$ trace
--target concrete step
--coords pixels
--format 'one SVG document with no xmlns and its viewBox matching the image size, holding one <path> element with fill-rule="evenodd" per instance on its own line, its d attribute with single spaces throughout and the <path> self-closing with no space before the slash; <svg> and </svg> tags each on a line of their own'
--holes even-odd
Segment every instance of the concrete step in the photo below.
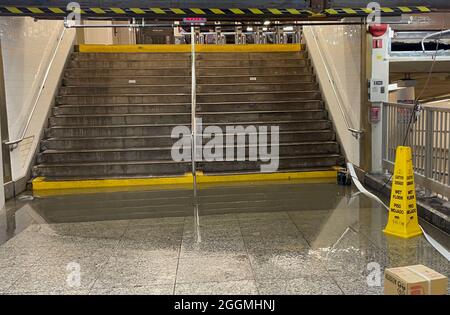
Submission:
<svg viewBox="0 0 450 315">
<path fill-rule="evenodd" d="M 191 171 L 191 166 L 190 162 L 179 163 L 167 161 L 138 161 L 136 162 L 113 162 L 85 163 L 81 164 L 77 163 L 55 164 L 54 165 L 42 164 L 38 165 L 33 168 L 33 176 L 43 176 L 52 179 L 89 179 L 119 177 L 144 177 L 159 176 L 182 175 Z M 341 155 L 329 155 L 299 156 L 279 159 L 279 171 L 298 170 L 341 165 L 344 161 Z M 206 173 L 243 172 L 260 171 L 261 162 L 250 162 L 199 162 L 197 169 Z"/>
<path fill-rule="evenodd" d="M 225 73 L 223 74 L 214 76 L 210 75 L 201 76 L 197 76 L 197 84 L 201 85 L 204 84 L 221 84 L 258 83 L 277 83 L 300 82 L 315 82 L 315 76 L 311 73 L 307 73 L 287 75 L 288 74 L 276 75 L 269 74 L 267 75 L 255 75 L 251 76 L 246 74 L 242 75 L 229 75 Z"/>
<path fill-rule="evenodd" d="M 234 123 L 255 121 L 266 122 L 272 125 L 278 121 L 289 120 L 323 120 L 327 118 L 327 112 L 323 110 L 294 110 L 289 112 L 281 111 L 264 111 L 232 112 L 200 112 L 196 115 L 202 118 L 204 123 L 209 124 L 213 124 L 226 122 L 227 123 L 231 122 Z"/>
<path fill-rule="evenodd" d="M 288 82 L 284 83 L 256 83 L 222 84 L 201 84 L 197 86 L 197 93 L 213 93 L 219 91 L 223 93 L 230 93 L 253 92 L 265 92 L 288 91 L 304 91 L 317 90 L 319 86 L 315 83 L 309 82 Z"/>
<path fill-rule="evenodd" d="M 119 149 L 134 148 L 157 147 L 165 147 L 172 146 L 176 140 L 168 136 L 141 136 L 137 137 L 89 137 L 67 138 L 49 138 L 41 141 L 41 151 L 50 150 L 76 150 L 99 149 Z"/>
<path fill-rule="evenodd" d="M 233 59 L 223 60 L 218 59 L 212 60 L 198 60 L 196 63 L 197 68 L 214 67 L 248 67 L 283 67 L 287 66 L 298 67 L 302 67 L 309 66 L 310 64 L 308 59 L 300 58 L 295 59 L 280 59 L 276 60 L 272 59 L 262 60 L 247 60 L 239 59 L 231 60 Z"/>
<path fill-rule="evenodd" d="M 155 124 L 151 125 L 136 125 L 132 126 L 124 125 L 83 126 L 62 126 L 47 128 L 45 131 L 45 137 L 49 138 L 88 137 L 112 137 L 135 136 L 146 136 L 151 135 L 166 136 L 170 136 L 174 127 L 179 126 L 175 124 Z M 298 120 L 296 121 L 273 121 L 269 124 L 279 126 L 279 131 L 304 131 L 329 130 L 333 127 L 329 120 Z M 214 124 L 225 130 L 226 126 L 234 126 L 236 125 L 245 127 L 252 126 L 260 127 L 261 126 L 267 126 L 267 122 L 262 122 L 252 121 L 250 122 L 241 122 L 237 124 L 229 123 L 220 123 Z M 185 125 L 190 129 L 190 123 Z M 205 129 L 209 124 L 203 124 Z"/>
<path fill-rule="evenodd" d="M 154 67 L 149 69 L 131 69 L 127 68 L 117 69 L 102 68 L 92 69 L 75 68 L 66 70 L 64 74 L 64 78 L 72 78 L 95 77 L 99 76 L 102 77 L 118 77 L 120 78 L 137 76 L 135 77 L 148 76 L 191 76 L 191 68 L 167 68 L 162 65 L 158 68 Z"/>
<path fill-rule="evenodd" d="M 101 105 L 60 105 L 53 108 L 53 115 L 80 115 L 123 114 L 167 113 L 191 113 L 191 103 L 183 104 L 123 104 Z M 255 111 L 267 111 L 276 110 L 280 111 L 303 110 L 317 110 L 324 109 L 323 101 L 317 100 L 310 101 L 306 100 L 304 101 L 279 101 L 261 102 L 257 103 L 249 102 L 215 103 L 203 103 L 197 104 L 197 112 L 218 112 Z"/>
<path fill-rule="evenodd" d="M 150 94 L 154 93 L 169 94 L 172 92 L 179 93 L 190 93 L 191 89 L 191 84 L 185 84 L 183 85 L 135 85 L 113 86 L 96 86 L 92 87 L 84 86 L 68 86 L 60 88 L 60 95 L 74 95 L 119 94 Z M 224 84 L 201 84 L 197 86 L 197 93 L 210 93 L 218 91 L 225 93 L 256 92 L 294 91 L 314 90 L 318 90 L 318 84 L 311 82 L 289 82 L 287 83 L 246 83 Z"/>
<path fill-rule="evenodd" d="M 292 100 L 321 100 L 321 93 L 316 90 L 305 91 L 289 91 L 267 92 L 255 92 L 233 93 L 222 93 L 218 92 L 214 93 L 197 93 L 197 102 L 200 103 L 225 102 L 251 102 L 269 101 Z"/>
<path fill-rule="evenodd" d="M 110 162 L 136 161 L 153 161 L 172 160 L 172 146 L 167 147 L 136 148 L 114 149 L 73 150 L 46 150 L 38 154 L 37 159 L 38 163 L 49 164 L 97 162 L 107 161 Z M 295 155 L 328 154 L 332 154 L 339 153 L 339 145 L 335 142 L 311 142 L 307 143 L 283 143 L 279 145 L 279 157 L 287 157 Z M 248 154 L 249 146 L 243 146 L 238 145 L 234 146 L 235 150 L 243 149 L 248 160 Z M 217 146 L 216 150 L 222 150 L 223 154 L 231 147 L 227 146 Z M 255 145 L 254 149 L 259 149 Z M 190 148 L 185 148 L 190 151 Z"/>
<path fill-rule="evenodd" d="M 303 59 L 307 57 L 307 51 L 300 51 L 298 52 L 272 52 L 268 53 L 260 52 L 246 53 L 240 52 L 208 53 L 196 53 L 196 60 L 268 60 L 299 59 Z"/>
<path fill-rule="evenodd" d="M 134 86 L 157 85 L 187 85 L 191 84 L 191 76 L 125 76 L 107 77 L 96 76 L 92 77 L 83 77 L 63 78 L 63 86 L 91 87 L 122 86 Z M 310 73 L 303 73 L 305 74 L 281 75 L 260 75 L 256 76 L 242 75 L 205 76 L 197 76 L 197 84 L 238 84 L 243 83 L 248 84 L 257 83 L 261 84 L 268 83 L 268 84 L 272 83 L 301 82 L 310 83 L 315 82 L 315 77 Z"/>
<path fill-rule="evenodd" d="M 55 164 L 51 165 L 45 164 L 36 165 L 33 169 L 33 176 L 41 176 L 56 179 L 65 179 L 69 180 L 73 179 L 86 178 L 92 179 L 101 178 L 141 177 L 162 176 L 179 175 L 183 175 L 191 170 L 191 164 L 187 162 L 157 161 L 147 162 L 149 161 L 131 162 L 127 161 L 112 163 L 105 162 L 91 163 L 77 163 Z"/>
<path fill-rule="evenodd" d="M 36 158 L 38 165 L 33 168 L 33 175 L 57 179 L 81 179 L 183 175 L 191 170 L 191 162 L 173 163 L 171 151 L 173 144 L 180 139 L 170 137 L 175 127 L 185 126 L 190 134 L 191 116 L 191 57 L 189 53 L 74 53 L 69 61 L 49 124 L 40 147 L 41 151 Z M 288 52 L 284 53 L 197 53 L 197 117 L 202 119 L 204 128 L 217 125 L 225 135 L 227 127 L 256 128 L 278 126 L 280 147 L 279 170 L 286 171 L 325 168 L 342 164 L 343 160 L 332 124 L 329 120 L 313 70 L 305 52 Z M 209 174 L 224 173 L 260 172 L 261 161 L 199 162 L 196 169 Z M 218 209 L 229 207 L 223 197 L 219 202 Z M 242 149 L 248 154 L 249 146 L 239 146 L 233 150 Z M 201 141 L 205 144 L 211 140 L 206 134 Z M 277 204 L 272 200 L 268 206 Z M 141 207 L 147 207 L 144 200 Z"/>
<path fill-rule="evenodd" d="M 122 60 L 126 61 L 133 60 L 139 61 L 154 60 L 164 61 L 165 62 L 175 60 L 190 60 L 191 56 L 191 53 L 117 53 L 86 53 L 74 52 L 71 57 L 71 60 L 84 61 L 109 60 Z M 199 60 L 262 60 L 295 59 L 303 59 L 307 57 L 307 51 L 300 51 L 298 52 L 274 52 L 266 53 L 262 52 L 246 53 L 239 52 L 233 53 L 234 52 L 216 53 L 197 53 L 195 57 Z"/>
<path fill-rule="evenodd" d="M 178 93 L 176 94 L 123 94 L 69 95 L 58 96 L 56 100 L 57 104 L 66 105 L 90 105 L 113 104 L 137 104 L 160 103 L 187 103 L 191 101 L 191 97 L 190 93 Z M 226 102 L 251 102 L 289 100 L 321 100 L 321 93 L 315 89 L 310 91 L 287 91 L 265 92 L 222 93 L 201 93 L 197 94 L 197 103 Z"/>
<path fill-rule="evenodd" d="M 185 85 L 191 84 L 191 76 L 141 76 L 132 75 L 128 76 L 118 76 L 114 77 L 110 76 L 77 77 L 67 77 L 63 79 L 63 86 L 80 86 L 78 87 L 87 86 L 91 87 L 98 86 L 131 86 L 154 85 L 187 84 Z"/>
<path fill-rule="evenodd" d="M 109 53 L 94 53 L 74 52 L 71 56 L 71 60 L 85 61 L 96 60 L 114 60 L 112 61 L 121 60 L 127 61 L 134 60 L 138 61 L 155 60 L 163 61 L 182 60 L 190 60 L 192 54 L 188 53 Z"/>
<path fill-rule="evenodd" d="M 300 156 L 292 156 L 279 159 L 278 171 L 301 170 L 323 167 L 329 167 L 342 165 L 345 161 L 341 155 L 337 154 L 324 154 L 320 155 Z M 198 169 L 202 170 L 205 174 L 212 173 L 224 173 L 228 172 L 232 173 L 253 172 L 257 172 L 261 170 L 261 165 L 269 164 L 268 162 L 252 161 L 229 162 L 223 161 L 225 162 L 200 162 L 198 165 Z"/>
<path fill-rule="evenodd" d="M 103 87 L 97 86 L 93 87 L 81 86 L 68 86 L 62 87 L 61 86 L 59 96 L 71 95 L 91 95 L 104 94 L 102 95 L 111 94 L 162 94 L 181 93 L 186 94 L 190 93 L 191 89 L 191 84 L 184 84 L 182 85 L 136 85 L 114 86 L 107 86 Z"/>
<path fill-rule="evenodd" d="M 191 113 L 191 103 L 179 104 L 145 104 L 141 105 L 129 104 L 105 105 L 65 105 L 60 105 L 53 108 L 53 115 L 98 115 L 107 114 L 105 115 L 114 114 L 135 114 L 158 113 Z"/>
<path fill-rule="evenodd" d="M 134 86 L 157 85 L 168 85 L 191 84 L 191 76 L 118 76 L 114 77 L 108 76 L 78 77 L 63 78 L 63 86 L 76 86 L 80 87 L 87 86 L 91 87 L 120 86 Z M 260 75 L 256 76 L 242 75 L 232 75 L 210 76 L 197 76 L 197 84 L 224 84 L 255 83 L 275 83 L 298 82 L 315 82 L 315 76 L 311 73 L 303 73 L 305 74 L 291 75 Z"/>
<path fill-rule="evenodd" d="M 69 150 L 92 149 L 118 149 L 133 148 L 156 147 L 166 147 L 171 146 L 179 139 L 174 139 L 168 136 L 138 136 L 134 137 L 89 137 L 67 138 L 50 138 L 41 141 L 41 150 Z M 298 132 L 292 131 L 279 133 L 279 139 L 280 143 L 312 142 L 325 141 L 336 141 L 335 133 L 331 130 L 318 130 L 314 131 L 302 131 Z M 202 142 L 205 144 L 211 140 L 205 135 Z"/>
<path fill-rule="evenodd" d="M 287 112 L 295 110 L 320 110 L 324 109 L 323 101 L 319 100 L 296 100 L 292 101 L 288 100 L 283 100 L 279 101 L 241 102 L 197 103 L 197 112 L 227 112 L 250 111 L 283 111 Z"/>
<path fill-rule="evenodd" d="M 74 68 L 111 68 L 116 69 L 131 68 L 133 69 L 158 67 L 162 64 L 168 67 L 181 68 L 187 68 L 192 66 L 190 59 L 180 60 L 159 60 L 155 59 L 141 60 L 105 60 L 98 59 L 96 60 L 71 60 L 68 65 L 69 69 Z M 292 58 L 288 59 L 226 59 L 198 60 L 196 64 L 199 68 L 206 67 L 276 67 L 293 66 L 304 67 L 309 65 L 309 60 L 302 58 Z"/>
<path fill-rule="evenodd" d="M 83 126 L 106 125 L 129 125 L 130 127 L 134 125 L 163 123 L 161 124 L 188 124 L 191 120 L 191 113 L 158 113 L 154 114 L 133 114 L 111 115 L 64 115 L 49 117 L 49 126 Z M 202 117 L 204 122 L 212 124 L 227 122 L 234 122 L 232 123 L 255 121 L 266 122 L 270 123 L 278 121 L 289 120 L 322 120 L 327 118 L 327 111 L 319 110 L 296 110 L 291 112 L 277 111 L 260 111 L 238 112 L 198 112 L 196 116 Z"/>
<path fill-rule="evenodd" d="M 63 105 L 90 105 L 113 104 L 142 104 L 157 103 L 161 104 L 168 103 L 186 103 L 191 102 L 191 93 L 178 93 L 176 94 L 108 94 L 86 95 L 57 96 L 56 103 Z"/>
<path fill-rule="evenodd" d="M 266 75 L 272 74 L 273 75 L 299 75 L 309 73 L 311 73 L 311 69 L 309 65 L 305 65 L 301 67 L 299 66 L 288 66 L 260 67 L 205 67 L 197 68 L 197 76 L 210 76 L 214 75 L 216 76 L 220 76 L 224 74 L 233 75 L 247 75 L 251 76 Z"/>
<path fill-rule="evenodd" d="M 188 124 L 191 120 L 191 113 L 180 113 L 176 114 L 172 113 L 158 113 L 156 114 L 134 114 L 112 115 L 65 115 L 49 117 L 49 126 L 72 126 L 117 125 L 128 125 L 131 127 L 132 125 L 149 124 L 154 124 L 158 123 L 165 124 Z"/>
<path fill-rule="evenodd" d="M 165 60 L 167 61 L 155 60 L 146 61 L 126 60 L 121 61 L 113 60 L 106 60 L 100 61 L 96 60 L 94 61 L 69 61 L 68 68 L 68 72 L 72 69 L 83 69 L 87 68 L 92 69 L 148 69 L 157 68 L 164 64 L 164 68 L 191 68 L 191 60 Z"/>
</svg>

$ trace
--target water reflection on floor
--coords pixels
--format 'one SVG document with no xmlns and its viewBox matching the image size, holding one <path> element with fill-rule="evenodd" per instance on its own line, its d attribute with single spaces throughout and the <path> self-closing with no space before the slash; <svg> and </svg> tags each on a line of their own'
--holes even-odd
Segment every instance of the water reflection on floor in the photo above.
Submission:
<svg viewBox="0 0 450 315">
<path fill-rule="evenodd" d="M 374 272 L 379 264 L 381 272 L 387 267 L 401 266 L 422 263 L 446 275 L 450 275 L 450 264 L 422 237 L 406 240 L 389 237 L 380 232 L 386 224 L 387 214 L 382 207 L 348 187 L 327 183 L 285 181 L 201 186 L 199 193 L 199 221 L 197 226 L 193 213 L 192 191 L 185 187 L 157 187 L 120 192 L 116 191 L 82 195 L 38 196 L 32 201 L 13 201 L 8 203 L 7 211 L 0 216 L 0 283 L 0 293 L 101 294 L 359 294 L 382 294 L 382 286 Z M 425 228 L 448 249 L 450 240 L 448 236 L 425 224 Z M 74 264 L 80 264 L 81 284 L 66 282 Z"/>
</svg>

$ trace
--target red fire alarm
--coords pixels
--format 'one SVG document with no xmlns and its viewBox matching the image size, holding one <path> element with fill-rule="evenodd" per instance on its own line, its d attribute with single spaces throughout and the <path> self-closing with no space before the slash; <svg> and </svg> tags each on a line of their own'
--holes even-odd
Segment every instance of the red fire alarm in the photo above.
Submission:
<svg viewBox="0 0 450 315">
<path fill-rule="evenodd" d="M 379 48 L 383 48 L 383 40 L 381 39 L 374 39 L 373 42 L 373 47 L 374 49 Z"/>
<path fill-rule="evenodd" d="M 379 122 L 381 118 L 380 116 L 381 112 L 381 108 L 379 107 L 374 106 L 370 108 L 369 116 L 370 122 L 371 123 L 377 123 Z"/>
<path fill-rule="evenodd" d="M 386 24 L 377 24 L 369 26 L 369 30 L 370 34 L 374 37 L 379 37 L 384 35 L 388 29 L 388 25 Z"/>
</svg>

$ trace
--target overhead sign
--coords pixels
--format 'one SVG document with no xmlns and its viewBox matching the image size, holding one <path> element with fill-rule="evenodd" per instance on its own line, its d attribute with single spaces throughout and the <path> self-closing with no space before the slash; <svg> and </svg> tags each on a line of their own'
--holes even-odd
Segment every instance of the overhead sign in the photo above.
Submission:
<svg viewBox="0 0 450 315">
<path fill-rule="evenodd" d="M 183 23 L 193 25 L 204 25 L 207 21 L 207 19 L 206 18 L 198 17 L 188 17 L 183 19 Z"/>
</svg>

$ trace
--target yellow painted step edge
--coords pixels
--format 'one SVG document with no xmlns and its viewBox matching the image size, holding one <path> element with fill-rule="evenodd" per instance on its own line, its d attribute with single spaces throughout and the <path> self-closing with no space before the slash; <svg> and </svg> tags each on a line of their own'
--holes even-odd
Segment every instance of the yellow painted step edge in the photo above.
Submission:
<svg viewBox="0 0 450 315">
<path fill-rule="evenodd" d="M 187 184 L 192 183 L 192 175 L 188 175 L 175 177 L 147 178 L 135 178 L 113 179 L 82 180 L 52 181 L 48 181 L 42 177 L 35 178 L 32 182 L 33 191 L 50 190 L 73 189 L 101 188 L 122 187 L 140 186 L 159 185 L 166 185 Z"/>
<path fill-rule="evenodd" d="M 191 53 L 191 45 L 184 45 L 79 45 L 78 52 L 85 53 L 136 53 L 140 52 L 149 53 Z M 305 47 L 300 44 L 257 44 L 237 45 L 232 44 L 228 45 L 196 45 L 196 52 L 204 52 L 202 53 L 211 52 L 291 52 L 302 51 Z"/>
<path fill-rule="evenodd" d="M 32 182 L 33 192 L 48 190 L 79 189 L 100 188 L 122 187 L 143 186 L 155 186 L 187 184 L 192 183 L 192 174 L 186 174 L 185 176 L 173 177 L 147 178 L 114 179 L 96 180 L 84 180 L 48 181 L 42 177 L 35 178 Z M 248 181 L 262 181 L 285 180 L 305 179 L 326 178 L 336 178 L 337 174 L 337 170 L 327 170 L 323 171 L 297 172 L 275 173 L 241 174 L 233 175 L 205 175 L 201 173 L 197 173 L 197 180 L 198 184 L 205 183 L 239 182 Z"/>
</svg>

